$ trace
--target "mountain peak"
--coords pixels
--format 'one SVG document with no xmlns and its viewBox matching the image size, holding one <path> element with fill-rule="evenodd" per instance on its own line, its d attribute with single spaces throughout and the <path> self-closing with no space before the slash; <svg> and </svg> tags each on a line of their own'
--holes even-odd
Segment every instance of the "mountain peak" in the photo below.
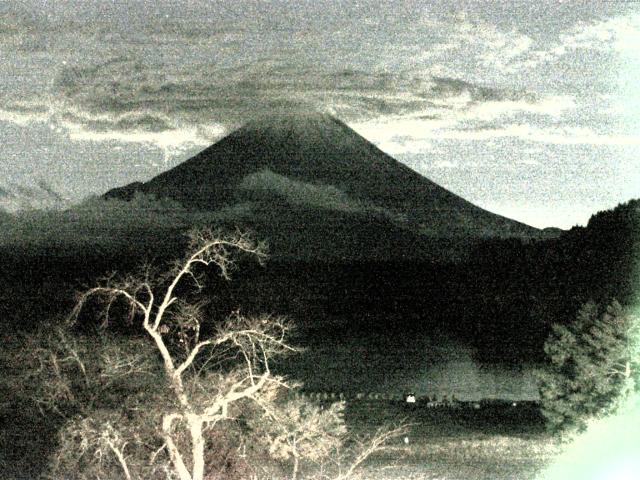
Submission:
<svg viewBox="0 0 640 480">
<path fill-rule="evenodd" d="M 279 113 L 253 120 L 183 163 L 143 184 L 135 184 L 108 192 L 106 196 L 127 198 L 139 191 L 177 200 L 186 207 L 211 211 L 251 211 L 248 226 L 257 231 L 268 230 L 267 240 L 280 236 L 299 238 L 300 248 L 315 243 L 309 236 L 322 234 L 321 244 L 341 243 L 352 237 L 351 251 L 361 255 L 358 241 L 377 242 L 376 237 L 386 237 L 389 244 L 375 247 L 376 251 L 391 250 L 399 237 L 405 238 L 408 251 L 423 239 L 449 239 L 456 243 L 487 237 L 531 237 L 537 235 L 537 230 L 521 223 L 487 212 L 443 188 L 386 154 L 336 118 L 324 113 Z"/>
<path fill-rule="evenodd" d="M 266 142 L 265 145 L 275 142 L 279 145 L 287 139 L 299 147 L 305 144 L 323 142 L 323 139 L 333 138 L 335 142 L 344 142 L 345 137 L 351 137 L 354 132 L 338 119 L 328 114 L 318 112 L 308 113 L 298 112 L 276 113 L 259 117 L 248 122 L 232 133 L 229 137 L 233 139 L 238 137 L 253 138 L 249 143 L 255 143 L 255 141 Z"/>
<path fill-rule="evenodd" d="M 293 127 L 297 128 L 302 126 L 311 127 L 324 124 L 343 123 L 335 117 L 327 113 L 317 112 L 275 112 L 275 113 L 260 116 L 245 123 L 241 129 L 245 129 L 264 128 L 265 126 L 278 127 Z"/>
</svg>

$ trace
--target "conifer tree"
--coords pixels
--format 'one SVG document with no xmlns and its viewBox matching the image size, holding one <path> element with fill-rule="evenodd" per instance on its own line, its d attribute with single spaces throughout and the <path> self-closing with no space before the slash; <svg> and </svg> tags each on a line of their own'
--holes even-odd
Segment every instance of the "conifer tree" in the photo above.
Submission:
<svg viewBox="0 0 640 480">
<path fill-rule="evenodd" d="M 583 305 L 573 323 L 568 325 L 554 325 L 552 333 L 545 344 L 544 349 L 549 361 L 549 369 L 542 374 L 540 387 L 542 410 L 550 430 L 557 433 L 583 430 L 590 418 L 604 416 L 614 412 L 629 394 L 635 390 L 638 378 L 639 355 L 638 320 L 614 300 L 604 311 L 591 301 Z"/>
</svg>

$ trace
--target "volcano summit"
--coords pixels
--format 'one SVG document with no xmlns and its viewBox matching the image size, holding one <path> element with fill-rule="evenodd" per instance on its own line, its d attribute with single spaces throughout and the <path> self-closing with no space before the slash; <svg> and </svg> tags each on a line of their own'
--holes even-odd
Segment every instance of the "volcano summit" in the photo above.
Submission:
<svg viewBox="0 0 640 480">
<path fill-rule="evenodd" d="M 219 213 L 220 223 L 254 229 L 259 236 L 268 239 L 274 256 L 354 260 L 369 259 L 406 259 L 432 257 L 435 245 L 439 249 L 459 250 L 461 246 L 489 238 L 534 238 L 540 236 L 540 230 L 484 210 L 441 187 L 389 156 L 337 119 L 325 114 L 292 114 L 269 117 L 250 122 L 188 160 L 144 183 L 135 183 L 106 192 L 105 197 L 128 199 L 138 192 L 176 200 L 189 209 Z"/>
</svg>

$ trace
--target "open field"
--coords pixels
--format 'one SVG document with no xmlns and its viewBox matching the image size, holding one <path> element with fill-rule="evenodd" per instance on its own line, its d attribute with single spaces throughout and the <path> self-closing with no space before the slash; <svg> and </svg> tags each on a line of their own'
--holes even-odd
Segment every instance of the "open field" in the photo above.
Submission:
<svg viewBox="0 0 640 480">
<path fill-rule="evenodd" d="M 535 479 L 537 475 L 558 450 L 546 433 L 536 406 L 532 404 L 513 407 L 508 404 L 489 406 L 483 406 L 479 409 L 468 408 L 452 409 L 428 409 L 418 403 L 415 407 L 398 402 L 382 402 L 362 401 L 349 404 L 347 412 L 347 420 L 354 429 L 372 430 L 384 423 L 404 421 L 412 424 L 406 443 L 404 438 L 400 439 L 385 452 L 370 458 L 361 474 L 361 478 L 372 479 L 477 480 L 520 480 Z"/>
<path fill-rule="evenodd" d="M 360 478 L 383 480 L 389 479 L 462 480 L 520 480 L 535 479 L 550 457 L 551 447 L 547 439 L 540 437 L 525 437 L 481 434 L 474 437 L 462 435 L 451 437 L 443 437 L 435 436 L 430 439 L 415 439 L 412 445 L 391 450 L 386 455 L 373 458 L 361 473 Z"/>
<path fill-rule="evenodd" d="M 557 450 L 544 430 L 536 407 L 531 404 L 515 407 L 505 405 L 483 406 L 479 409 L 465 407 L 457 409 L 438 408 L 430 409 L 423 405 L 410 406 L 399 401 L 355 400 L 347 403 L 346 419 L 350 429 L 356 433 L 372 433 L 383 424 L 411 423 L 407 444 L 404 438 L 396 439 L 385 452 L 370 457 L 360 471 L 359 478 L 377 480 L 395 479 L 454 480 L 533 480 Z M 35 479 L 43 465 L 55 434 L 55 426 L 35 416 L 30 419 L 19 415 L 10 422 L 8 418 L 2 427 L 4 452 L 8 454 L 0 463 L 4 479 Z"/>
</svg>

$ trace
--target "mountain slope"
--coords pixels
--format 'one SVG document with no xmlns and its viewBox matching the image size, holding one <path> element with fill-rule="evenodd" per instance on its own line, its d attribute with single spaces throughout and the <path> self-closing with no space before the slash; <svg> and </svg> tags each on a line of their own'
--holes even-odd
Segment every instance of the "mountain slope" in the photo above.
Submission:
<svg viewBox="0 0 640 480">
<path fill-rule="evenodd" d="M 320 114 L 282 115 L 250 122 L 192 158 L 145 183 L 137 183 L 107 192 L 106 197 L 129 198 L 137 191 L 175 199 L 187 207 L 209 211 L 228 210 L 243 204 L 247 214 L 236 220 L 256 228 L 261 234 L 264 229 L 295 234 L 303 244 L 317 234 L 322 222 L 326 224 L 323 241 L 344 243 L 343 235 L 361 236 L 388 239 L 373 249 L 379 252 L 388 248 L 404 250 L 403 243 L 410 250 L 430 238 L 454 242 L 491 237 L 537 237 L 540 231 L 526 225 L 485 211 L 430 181 L 386 154 L 335 118 Z"/>
<path fill-rule="evenodd" d="M 40 209 L 44 210 L 61 209 L 69 205 L 69 201 L 64 198 L 42 179 L 31 185 L 24 185 L 8 182 L 4 184 L 0 184 L 0 211 L 12 212 L 13 213 L 21 211 Z"/>
</svg>

